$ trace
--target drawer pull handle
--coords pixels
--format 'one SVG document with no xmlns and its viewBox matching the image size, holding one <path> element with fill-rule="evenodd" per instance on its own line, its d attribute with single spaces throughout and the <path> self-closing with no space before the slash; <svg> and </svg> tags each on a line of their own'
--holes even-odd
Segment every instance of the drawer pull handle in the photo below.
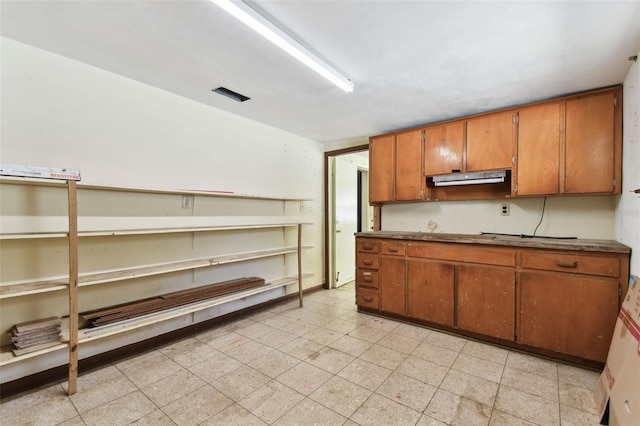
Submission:
<svg viewBox="0 0 640 426">
<path fill-rule="evenodd" d="M 371 243 L 364 243 L 363 246 L 364 249 L 367 250 L 372 250 L 373 248 L 373 244 Z"/>
<path fill-rule="evenodd" d="M 373 281 L 372 277 L 370 273 L 366 274 L 364 274 L 363 277 L 363 281 L 367 282 L 371 282 Z"/>
<path fill-rule="evenodd" d="M 364 261 L 363 259 L 363 264 L 368 265 L 372 265 L 373 263 L 373 261 L 369 259 L 365 259 Z"/>
<path fill-rule="evenodd" d="M 363 300 L 366 302 L 372 302 L 373 300 L 374 299 L 370 296 L 363 296 Z"/>
<path fill-rule="evenodd" d="M 388 250 L 389 252 L 396 253 L 398 252 L 398 248 L 396 247 L 389 247 Z"/>
<path fill-rule="evenodd" d="M 573 268 L 577 267 L 578 263 L 577 261 L 556 261 L 556 265 L 560 267 L 569 268 Z"/>
</svg>

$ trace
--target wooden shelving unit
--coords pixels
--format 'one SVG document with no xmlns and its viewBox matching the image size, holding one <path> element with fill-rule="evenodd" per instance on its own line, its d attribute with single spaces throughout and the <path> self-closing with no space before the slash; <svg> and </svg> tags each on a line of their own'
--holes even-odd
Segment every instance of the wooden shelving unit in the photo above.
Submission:
<svg viewBox="0 0 640 426">
<path fill-rule="evenodd" d="M 302 226 L 310 223 L 301 221 L 299 217 L 283 216 L 187 216 L 165 217 L 78 217 L 75 190 L 82 189 L 136 193 L 178 195 L 198 197 L 216 197 L 289 202 L 302 202 L 310 200 L 221 193 L 201 191 L 170 191 L 136 188 L 122 188 L 106 186 L 76 185 L 75 181 L 69 183 L 69 212 L 69 228 L 65 229 L 63 218 L 59 217 L 32 218 L 4 216 L 0 228 L 0 241 L 31 240 L 37 245 L 37 240 L 57 239 L 68 239 L 70 250 L 70 274 L 63 276 L 39 277 L 35 280 L 15 280 L 0 283 L 0 300 L 16 298 L 50 292 L 69 290 L 69 322 L 67 330 L 63 331 L 63 344 L 19 356 L 13 356 L 8 347 L 2 347 L 0 351 L 0 367 L 6 366 L 68 348 L 70 352 L 69 377 L 69 394 L 74 393 L 76 388 L 78 346 L 102 338 L 130 331 L 287 286 L 298 284 L 299 301 L 302 307 L 302 279 L 308 276 L 302 274 L 302 250 L 311 247 L 302 245 Z M 93 286 L 191 270 L 205 269 L 228 264 L 289 255 L 297 255 L 297 274 L 270 279 L 262 286 L 198 302 L 106 326 L 78 330 L 78 287 Z M 265 229 L 282 228 L 297 230 L 297 245 L 287 245 L 280 247 L 228 253 L 132 266 L 78 274 L 78 241 L 95 237 L 123 237 L 183 233 L 193 234 Z M 22 179 L 2 177 L 0 183 L 35 186 L 62 187 L 62 183 L 39 179 Z M 77 275 L 74 280 L 73 269 Z"/>
</svg>

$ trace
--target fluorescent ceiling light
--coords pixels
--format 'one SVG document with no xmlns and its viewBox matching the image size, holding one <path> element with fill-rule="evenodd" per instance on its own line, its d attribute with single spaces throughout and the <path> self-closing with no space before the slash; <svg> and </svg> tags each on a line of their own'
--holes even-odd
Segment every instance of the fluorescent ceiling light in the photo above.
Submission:
<svg viewBox="0 0 640 426">
<path fill-rule="evenodd" d="M 243 1 L 221 0 L 211 0 L 211 1 L 258 33 L 307 66 L 343 90 L 348 93 L 353 91 L 354 87 L 353 83 L 316 55 L 311 52 Z"/>
</svg>

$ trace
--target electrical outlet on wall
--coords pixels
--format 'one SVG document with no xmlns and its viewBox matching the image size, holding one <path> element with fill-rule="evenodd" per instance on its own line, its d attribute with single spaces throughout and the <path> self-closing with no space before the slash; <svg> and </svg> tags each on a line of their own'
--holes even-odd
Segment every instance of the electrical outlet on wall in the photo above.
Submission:
<svg viewBox="0 0 640 426">
<path fill-rule="evenodd" d="M 191 209 L 193 197 L 191 196 L 183 196 L 182 201 L 182 208 L 185 209 Z"/>
<path fill-rule="evenodd" d="M 510 212 L 510 205 L 508 204 L 501 204 L 501 215 L 504 216 L 509 216 Z"/>
</svg>

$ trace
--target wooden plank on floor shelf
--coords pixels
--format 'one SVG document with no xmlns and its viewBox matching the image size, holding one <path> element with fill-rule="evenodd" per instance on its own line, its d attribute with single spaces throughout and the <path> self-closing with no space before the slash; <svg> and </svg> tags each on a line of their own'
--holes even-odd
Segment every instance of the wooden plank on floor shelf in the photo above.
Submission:
<svg viewBox="0 0 640 426">
<path fill-rule="evenodd" d="M 259 277 L 252 277 L 248 278 L 243 278 L 231 280 L 213 284 L 190 289 L 170 293 L 160 296 L 160 297 L 164 299 L 168 299 L 177 297 L 181 297 L 185 295 L 203 292 L 209 289 L 217 290 L 218 289 L 232 289 L 238 286 L 242 286 L 246 284 L 264 284 L 265 280 Z"/>
<path fill-rule="evenodd" d="M 45 336 L 41 336 L 37 338 L 31 339 L 26 339 L 13 342 L 14 347 L 19 348 L 17 349 L 33 346 L 38 344 L 43 343 L 54 341 L 60 342 L 60 334 Z"/>
<path fill-rule="evenodd" d="M 61 331 L 61 326 L 51 326 L 45 328 L 27 331 L 21 333 L 16 331 L 15 326 L 7 333 L 13 338 L 34 337 L 39 335 L 55 333 Z"/>
<path fill-rule="evenodd" d="M 159 296 L 123 304 L 104 309 L 82 313 L 81 315 L 94 327 L 106 325 L 172 308 L 213 298 L 231 293 L 264 285 L 265 279 L 258 277 L 251 277 L 231 280 L 191 289 L 174 292 Z"/>
<path fill-rule="evenodd" d="M 119 312 L 99 317 L 91 321 L 94 326 L 106 325 L 126 319 L 129 319 L 144 315 L 153 313 L 172 308 L 213 298 L 238 291 L 249 289 L 263 284 L 259 282 L 248 282 L 241 285 L 235 285 L 232 287 L 227 287 L 220 289 L 209 289 L 200 293 L 187 295 L 184 297 L 179 297 L 167 299 L 158 299 L 135 305 L 130 309 L 125 309 Z"/>
<path fill-rule="evenodd" d="M 54 342 L 43 343 L 39 345 L 36 345 L 21 349 L 15 349 L 12 351 L 15 356 L 18 356 L 33 352 L 55 346 L 61 343 L 58 341 L 52 341 Z"/>
<path fill-rule="evenodd" d="M 56 326 L 61 324 L 61 319 L 57 317 L 50 317 L 45 319 L 35 320 L 31 321 L 17 324 L 14 326 L 17 332 L 23 332 L 31 330 L 38 329 L 43 327 L 56 325 Z"/>
</svg>

